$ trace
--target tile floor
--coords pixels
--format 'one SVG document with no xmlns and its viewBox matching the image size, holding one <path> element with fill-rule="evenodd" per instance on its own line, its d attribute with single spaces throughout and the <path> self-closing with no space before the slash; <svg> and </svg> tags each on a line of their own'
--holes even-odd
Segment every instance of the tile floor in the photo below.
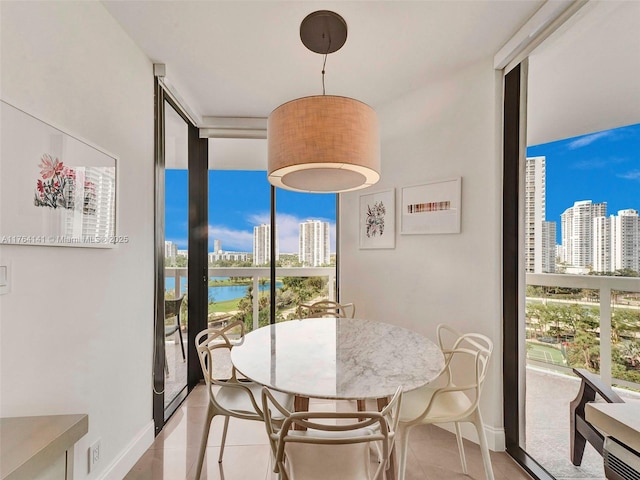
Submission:
<svg viewBox="0 0 640 480">
<path fill-rule="evenodd" d="M 126 476 L 124 480 L 195 480 L 195 468 L 202 430 L 202 422 L 205 417 L 207 405 L 206 389 L 201 384 L 191 394 L 170 420 L 149 449 Z M 276 476 L 271 471 L 270 452 L 263 423 L 231 419 L 226 444 L 223 464 L 217 462 L 223 421 L 222 417 L 215 417 L 211 428 L 202 479 L 217 480 L 275 480 Z M 475 444 L 465 441 L 465 447 L 469 472 L 468 477 L 462 473 L 454 435 L 435 426 L 414 427 L 411 436 L 406 480 L 424 480 L 465 479 L 485 480 L 480 452 Z M 507 454 L 491 452 L 495 480 L 526 480 L 531 479 Z M 344 402 L 312 401 L 310 409 L 356 408 Z"/>
</svg>

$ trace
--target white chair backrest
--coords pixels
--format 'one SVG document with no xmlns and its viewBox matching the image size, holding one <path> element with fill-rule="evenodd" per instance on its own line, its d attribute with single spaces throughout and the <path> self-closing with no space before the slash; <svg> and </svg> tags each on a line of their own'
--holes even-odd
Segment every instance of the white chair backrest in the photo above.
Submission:
<svg viewBox="0 0 640 480">
<path fill-rule="evenodd" d="M 493 349 L 493 343 L 488 337 L 475 333 L 468 333 L 460 336 L 454 343 L 452 348 L 448 350 L 443 350 L 446 360 L 446 368 L 449 378 L 446 389 L 462 391 L 471 401 L 469 412 L 477 408 L 482 388 L 488 369 L 488 365 Z"/>
<path fill-rule="evenodd" d="M 237 378 L 237 373 L 230 360 L 230 349 L 242 344 L 244 340 L 245 328 L 244 322 L 236 321 L 222 328 L 209 328 L 202 331 L 196 336 L 195 342 L 210 402 L 216 407 L 217 411 L 230 415 L 253 419 L 257 412 L 261 417 L 261 409 L 250 390 L 245 383 Z M 241 390 L 250 400 L 255 410 L 243 413 L 231 412 L 226 409 L 217 402 L 215 386 Z M 223 369 L 219 368 L 222 363 Z"/>
<path fill-rule="evenodd" d="M 263 389 L 262 404 L 267 432 L 275 461 L 274 471 L 282 474 L 284 480 L 309 480 L 334 478 L 361 478 L 362 473 L 356 477 L 356 471 L 369 473 L 369 443 L 380 442 L 383 460 L 379 464 L 372 478 L 379 478 L 386 469 L 394 443 L 398 424 L 402 393 L 400 386 L 386 407 L 380 412 L 291 412 L 278 403 L 267 389 Z M 273 421 L 274 410 L 285 419 Z M 307 430 L 295 430 L 296 425 Z"/>
<path fill-rule="evenodd" d="M 353 303 L 343 304 L 333 301 L 327 300 L 323 300 L 309 304 L 299 304 L 298 309 L 298 314 L 299 318 L 312 318 L 331 317 L 354 318 L 355 314 L 355 306 Z M 346 314 L 348 310 L 352 311 L 350 315 Z"/>
<path fill-rule="evenodd" d="M 439 344 L 441 350 L 447 350 L 452 348 L 455 343 L 463 334 L 457 330 L 445 324 L 439 324 L 437 327 L 437 336 Z"/>
</svg>

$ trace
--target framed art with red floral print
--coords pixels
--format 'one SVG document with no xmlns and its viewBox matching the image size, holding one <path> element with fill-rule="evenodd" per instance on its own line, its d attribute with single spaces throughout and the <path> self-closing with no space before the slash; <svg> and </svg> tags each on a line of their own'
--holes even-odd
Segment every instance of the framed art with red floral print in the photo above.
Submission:
<svg viewBox="0 0 640 480">
<path fill-rule="evenodd" d="M 126 241 L 116 233 L 117 158 L 92 144 L 51 125 L 1 100 L 0 112 L 0 244 L 109 248 Z"/>
</svg>

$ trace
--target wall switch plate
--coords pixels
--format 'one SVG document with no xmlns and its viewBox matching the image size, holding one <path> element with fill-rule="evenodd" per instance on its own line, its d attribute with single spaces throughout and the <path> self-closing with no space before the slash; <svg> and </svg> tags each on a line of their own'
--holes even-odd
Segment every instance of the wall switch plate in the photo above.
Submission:
<svg viewBox="0 0 640 480">
<path fill-rule="evenodd" d="M 97 439 L 89 448 L 88 453 L 88 472 L 90 473 L 95 468 L 96 464 L 100 461 L 101 453 L 101 439 Z"/>
<path fill-rule="evenodd" d="M 0 261 L 0 295 L 10 293 L 10 265 L 6 262 Z"/>
</svg>

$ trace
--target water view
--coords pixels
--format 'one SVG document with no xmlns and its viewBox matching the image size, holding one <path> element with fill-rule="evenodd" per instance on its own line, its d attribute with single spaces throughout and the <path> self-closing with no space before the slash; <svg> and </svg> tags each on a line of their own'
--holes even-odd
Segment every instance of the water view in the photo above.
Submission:
<svg viewBox="0 0 640 480">
<path fill-rule="evenodd" d="M 245 297 L 249 288 L 252 285 L 221 285 L 219 286 L 209 286 L 208 291 L 208 297 L 210 302 L 222 302 Z M 175 288 L 175 282 L 174 278 L 165 278 L 165 291 L 173 291 Z M 268 292 L 270 288 L 270 282 L 266 282 L 265 284 L 259 284 L 259 292 Z M 186 294 L 187 290 L 186 280 L 181 283 L 181 288 L 182 294 Z M 276 288 L 282 288 L 283 284 L 281 281 L 276 281 Z M 220 280 L 228 279 L 228 277 L 215 277 L 215 279 Z"/>
</svg>

